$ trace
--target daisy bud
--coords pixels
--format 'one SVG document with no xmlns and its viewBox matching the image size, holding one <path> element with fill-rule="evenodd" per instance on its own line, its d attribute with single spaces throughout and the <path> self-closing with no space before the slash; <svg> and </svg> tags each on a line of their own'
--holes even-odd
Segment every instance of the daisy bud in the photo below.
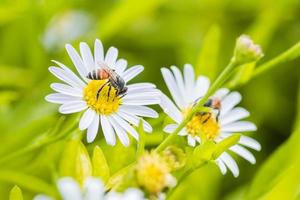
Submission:
<svg viewBox="0 0 300 200">
<path fill-rule="evenodd" d="M 140 158 L 136 166 L 136 176 L 138 185 L 143 188 L 149 193 L 153 195 L 159 194 L 161 192 L 166 188 L 169 187 L 173 187 L 175 183 L 176 185 L 176 180 L 170 173 L 170 169 L 168 164 L 160 155 L 160 154 L 153 152 L 149 153 L 146 153 L 142 156 Z"/>
<path fill-rule="evenodd" d="M 184 152 L 181 148 L 174 146 L 170 146 L 166 148 L 162 153 L 163 158 L 165 159 L 168 164 L 170 169 L 173 170 L 177 170 L 184 166 L 186 163 L 186 156 Z"/>
<path fill-rule="evenodd" d="M 252 62 L 256 62 L 257 61 L 264 56 L 262 51 L 261 47 L 253 42 L 253 41 L 249 36 L 245 35 L 241 35 L 237 40 L 234 52 L 234 58 L 233 58 L 236 63 L 240 65 Z"/>
</svg>

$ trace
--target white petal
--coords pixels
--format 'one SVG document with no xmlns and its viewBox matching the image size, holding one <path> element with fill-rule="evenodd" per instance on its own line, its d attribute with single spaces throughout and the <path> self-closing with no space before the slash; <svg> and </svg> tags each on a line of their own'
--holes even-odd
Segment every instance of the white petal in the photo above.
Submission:
<svg viewBox="0 0 300 200">
<path fill-rule="evenodd" d="M 63 114 L 69 114 L 79 112 L 87 108 L 87 105 L 85 101 L 71 101 L 73 102 L 68 102 L 64 104 L 59 107 L 59 112 Z"/>
<path fill-rule="evenodd" d="M 48 68 L 51 73 L 59 79 L 70 85 L 74 87 L 79 87 L 77 83 L 78 82 L 76 82 L 62 69 L 58 67 L 56 67 L 52 66 Z"/>
<path fill-rule="evenodd" d="M 95 66 L 98 67 L 100 63 L 103 63 L 104 61 L 104 52 L 102 42 L 98 39 L 95 40 L 94 49 L 94 56 Z"/>
<path fill-rule="evenodd" d="M 224 125 L 229 124 L 229 123 L 237 121 L 247 117 L 250 115 L 248 111 L 246 109 L 239 107 L 237 107 L 233 109 L 227 113 L 227 114 L 220 117 L 219 122 L 221 126 Z"/>
<path fill-rule="evenodd" d="M 83 91 L 81 89 L 72 87 L 68 85 L 60 83 L 52 83 L 50 86 L 51 88 L 57 92 L 61 92 L 60 93 L 72 96 L 79 97 L 83 97 Z"/>
<path fill-rule="evenodd" d="M 233 123 L 227 124 L 221 127 L 221 131 L 224 132 L 242 132 L 251 131 L 255 131 L 257 130 L 256 126 L 252 122 L 244 121 L 237 121 L 239 122 L 235 122 Z"/>
<path fill-rule="evenodd" d="M 150 83 L 136 83 L 128 85 L 127 84 L 128 92 L 128 93 L 137 92 L 143 91 L 146 90 L 151 90 L 156 88 L 156 86 L 154 84 Z"/>
<path fill-rule="evenodd" d="M 143 120 L 143 119 L 136 116 L 130 113 L 126 113 L 121 111 L 117 113 L 119 114 L 118 115 L 130 123 L 137 127 L 138 127 L 141 119 L 143 122 L 143 128 L 145 131 L 149 133 L 152 132 L 152 128 L 150 124 Z"/>
<path fill-rule="evenodd" d="M 80 44 L 80 50 L 83 61 L 83 65 L 84 63 L 86 70 L 87 68 L 88 72 L 90 72 L 95 69 L 95 65 L 93 57 L 91 51 L 89 47 L 86 43 L 82 42 Z"/>
<path fill-rule="evenodd" d="M 216 163 L 218 166 L 222 174 L 225 175 L 227 171 L 227 169 L 225 165 L 221 159 L 217 159 L 216 162 Z"/>
<path fill-rule="evenodd" d="M 51 61 L 55 63 L 62 68 L 65 72 L 64 74 L 71 80 L 72 80 L 72 83 L 73 81 L 75 85 L 71 85 L 74 87 L 78 86 L 80 88 L 84 88 L 86 85 L 76 74 L 63 64 L 57 61 L 53 60 Z"/>
<path fill-rule="evenodd" d="M 224 98 L 221 102 L 221 110 L 220 115 L 222 116 L 224 115 L 240 102 L 242 97 L 241 96 L 238 92 L 233 92 L 231 93 Z"/>
<path fill-rule="evenodd" d="M 152 105 L 159 104 L 160 102 L 160 98 L 146 96 L 144 97 L 134 98 L 136 97 L 130 98 L 129 98 L 125 96 L 122 100 L 123 100 L 123 103 L 121 104 L 128 105 Z"/>
<path fill-rule="evenodd" d="M 180 111 L 179 110 L 169 98 L 164 94 L 161 95 L 161 100 L 159 105 L 160 105 L 164 112 L 176 122 L 179 123 L 181 122 L 183 117 Z"/>
<path fill-rule="evenodd" d="M 255 164 L 256 162 L 256 160 L 252 153 L 245 148 L 239 145 L 235 145 L 229 148 L 229 149 L 245 159 L 246 160 L 250 162 L 251 164 Z"/>
<path fill-rule="evenodd" d="M 130 125 L 121 117 L 117 115 L 111 115 L 112 119 L 113 117 L 115 121 L 118 122 L 119 125 L 124 129 L 132 136 L 137 140 L 139 140 L 139 135 L 135 129 Z"/>
<path fill-rule="evenodd" d="M 45 98 L 45 100 L 52 103 L 63 104 L 68 103 L 66 102 L 79 101 L 82 99 L 78 97 L 75 97 L 59 93 L 53 93 L 48 95 Z"/>
<path fill-rule="evenodd" d="M 115 64 L 118 56 L 118 50 L 114 47 L 110 47 L 107 52 L 105 58 L 105 62 L 109 67 L 114 69 L 115 68 Z"/>
<path fill-rule="evenodd" d="M 201 76 L 197 78 L 196 84 L 194 92 L 194 97 L 193 101 L 196 100 L 197 100 L 205 95 L 209 88 L 210 84 L 210 82 L 208 78 L 204 76 Z"/>
<path fill-rule="evenodd" d="M 188 98 L 189 102 L 193 101 L 193 94 L 194 90 L 193 92 L 194 87 L 195 79 L 194 69 L 193 69 L 192 65 L 188 64 L 185 64 L 184 67 L 184 78 L 185 84 L 186 94 Z"/>
<path fill-rule="evenodd" d="M 93 142 L 97 135 L 99 126 L 99 115 L 96 114 L 93 119 L 92 123 L 90 125 L 87 130 L 87 142 L 89 143 Z"/>
<path fill-rule="evenodd" d="M 226 88 L 222 88 L 218 90 L 217 90 L 213 96 L 213 97 L 221 99 L 223 99 L 223 97 L 227 95 L 229 92 L 230 91 Z"/>
<path fill-rule="evenodd" d="M 120 75 L 121 73 L 122 75 L 125 70 L 127 66 L 127 61 L 124 59 L 121 59 L 117 60 L 117 61 L 115 65 L 116 72 Z"/>
<path fill-rule="evenodd" d="M 88 75 L 88 70 L 84 65 L 80 57 L 76 51 L 70 44 L 66 44 L 66 49 L 72 61 L 78 72 L 82 78 L 83 80 L 87 80 L 86 77 L 87 73 Z"/>
<path fill-rule="evenodd" d="M 123 99 L 123 100 L 126 99 L 149 99 L 149 97 L 152 98 L 159 98 L 161 94 L 161 91 L 157 89 L 150 89 L 142 91 L 137 91 L 137 90 L 129 92 L 129 90 L 126 95 Z"/>
<path fill-rule="evenodd" d="M 114 131 L 109 121 L 106 116 L 101 115 L 101 124 L 103 133 L 107 144 L 114 146 L 116 143 L 116 139 Z"/>
<path fill-rule="evenodd" d="M 115 131 L 115 132 L 123 145 L 127 147 L 128 145 L 129 147 L 129 138 L 125 131 L 124 130 L 112 117 L 108 117 L 109 120 Z"/>
<path fill-rule="evenodd" d="M 178 88 L 181 96 L 183 97 L 185 104 L 189 103 L 187 99 L 185 94 L 186 94 L 185 86 L 184 83 L 182 75 L 179 69 L 175 66 L 171 66 L 171 68 L 173 72 L 177 85 Z"/>
<path fill-rule="evenodd" d="M 196 145 L 196 141 L 192 136 L 188 135 L 187 137 L 188 141 L 188 144 L 193 147 Z"/>
<path fill-rule="evenodd" d="M 185 102 L 184 101 L 183 96 L 180 95 L 180 92 L 177 85 L 175 80 L 172 74 L 169 69 L 165 68 L 162 68 L 161 71 L 165 82 L 167 86 L 172 97 L 179 108 L 183 108 L 185 106 Z"/>
<path fill-rule="evenodd" d="M 250 137 L 246 136 L 241 136 L 239 142 L 239 144 L 241 144 L 245 146 L 253 149 L 259 151 L 261 150 L 261 146 L 259 142 L 258 142 L 254 139 Z"/>
<path fill-rule="evenodd" d="M 38 194 L 40 195 L 36 195 L 33 199 L 34 200 L 54 200 L 52 197 L 44 195 Z"/>
<path fill-rule="evenodd" d="M 220 158 L 232 173 L 234 177 L 238 177 L 239 175 L 239 169 L 236 162 L 234 160 L 228 153 L 224 152 L 223 152 L 219 158 Z"/>
<path fill-rule="evenodd" d="M 93 121 L 95 116 L 97 115 L 95 111 L 90 108 L 88 108 L 84 113 L 81 118 L 79 125 L 79 129 L 82 130 L 86 129 L 90 126 Z"/>
<path fill-rule="evenodd" d="M 73 179 L 69 177 L 65 178 L 63 178 L 59 179 L 57 184 L 58 188 L 59 191 L 61 195 L 63 200 L 82 200 L 82 196 L 81 192 L 80 187 L 77 182 Z"/>
<path fill-rule="evenodd" d="M 164 131 L 168 133 L 171 133 L 175 131 L 178 126 L 178 124 L 169 124 L 165 126 L 163 130 Z"/>
<path fill-rule="evenodd" d="M 99 180 L 95 178 L 88 177 L 84 183 L 84 192 L 85 190 L 84 200 L 103 200 L 104 193 L 105 191 L 103 183 Z"/>
<path fill-rule="evenodd" d="M 143 192 L 135 188 L 130 188 L 126 190 L 123 195 L 123 199 L 126 200 L 143 200 L 145 199 L 144 196 Z"/>
<path fill-rule="evenodd" d="M 144 69 L 145 68 L 141 65 L 136 65 L 132 67 L 125 71 L 122 76 L 125 81 L 126 82 L 130 81 L 132 79 L 142 72 Z"/>
<path fill-rule="evenodd" d="M 148 107 L 144 106 L 127 105 L 121 105 L 119 109 L 123 111 L 123 112 L 132 113 L 132 114 L 145 117 L 156 118 L 158 117 L 158 113 L 154 110 Z"/>
</svg>

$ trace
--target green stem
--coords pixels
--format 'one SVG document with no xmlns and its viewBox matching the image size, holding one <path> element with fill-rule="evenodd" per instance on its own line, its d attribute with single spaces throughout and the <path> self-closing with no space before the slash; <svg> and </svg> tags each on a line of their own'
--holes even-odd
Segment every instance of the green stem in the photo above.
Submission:
<svg viewBox="0 0 300 200">
<path fill-rule="evenodd" d="M 300 56 L 300 42 L 297 43 L 289 49 L 278 56 L 267 62 L 258 67 L 257 68 L 254 72 L 253 76 L 251 77 L 253 78 L 262 74 L 280 64 L 294 59 Z"/>
<path fill-rule="evenodd" d="M 234 68 L 238 66 L 233 58 L 230 63 L 228 65 L 218 77 L 214 82 L 207 92 L 204 97 L 200 99 L 200 100 L 192 110 L 179 125 L 175 130 L 175 131 L 168 136 L 156 149 L 155 151 L 159 152 L 161 151 L 169 145 L 170 145 L 177 135 L 186 125 L 191 119 L 195 113 L 196 113 L 205 109 L 203 106 L 214 92 L 222 86 L 222 85 L 231 74 L 232 73 Z"/>
</svg>

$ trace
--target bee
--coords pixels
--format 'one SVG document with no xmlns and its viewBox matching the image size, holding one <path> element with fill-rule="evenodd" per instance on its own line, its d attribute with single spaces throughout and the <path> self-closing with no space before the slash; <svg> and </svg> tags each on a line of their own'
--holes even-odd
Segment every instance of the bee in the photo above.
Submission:
<svg viewBox="0 0 300 200">
<path fill-rule="evenodd" d="M 99 69 L 94 70 L 88 73 L 88 74 L 86 77 L 91 80 L 101 80 L 108 79 L 108 81 L 101 86 L 97 92 L 96 99 L 98 99 L 101 91 L 107 84 L 109 86 L 108 93 L 108 98 L 107 96 L 108 100 L 112 86 L 116 91 L 115 97 L 121 95 L 121 98 L 126 95 L 126 93 L 128 89 L 126 86 L 124 79 L 119 75 L 116 73 L 114 69 L 112 69 L 106 65 L 105 64 L 101 64 Z"/>
<path fill-rule="evenodd" d="M 217 98 L 210 98 L 204 105 L 204 107 L 208 107 L 213 109 L 217 111 L 216 120 L 217 122 L 218 120 L 220 115 L 221 103 L 221 99 Z M 201 116 L 206 116 L 206 117 L 203 121 L 203 123 L 206 123 L 209 119 L 211 117 L 211 113 L 209 112 L 198 112 L 200 113 L 196 113 Z"/>
</svg>

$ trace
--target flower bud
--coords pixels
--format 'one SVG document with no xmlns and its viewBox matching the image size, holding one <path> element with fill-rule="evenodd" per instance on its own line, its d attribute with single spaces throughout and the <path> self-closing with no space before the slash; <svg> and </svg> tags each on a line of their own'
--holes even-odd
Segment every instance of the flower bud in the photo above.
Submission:
<svg viewBox="0 0 300 200">
<path fill-rule="evenodd" d="M 237 40 L 234 52 L 234 63 L 235 61 L 238 65 L 247 64 L 245 63 L 255 62 L 257 61 L 264 56 L 262 51 L 261 47 L 253 42 L 253 41 L 249 36 L 245 35 L 241 35 Z"/>
<path fill-rule="evenodd" d="M 138 185 L 143 188 L 149 193 L 155 195 L 159 194 L 161 192 L 166 188 L 168 187 L 172 187 L 177 184 L 176 183 L 176 179 L 170 174 L 170 170 L 168 164 L 160 155 L 160 154 L 153 152 L 149 152 L 151 153 L 146 152 L 145 154 L 140 157 L 137 163 L 136 168 L 136 176 Z"/>
</svg>

